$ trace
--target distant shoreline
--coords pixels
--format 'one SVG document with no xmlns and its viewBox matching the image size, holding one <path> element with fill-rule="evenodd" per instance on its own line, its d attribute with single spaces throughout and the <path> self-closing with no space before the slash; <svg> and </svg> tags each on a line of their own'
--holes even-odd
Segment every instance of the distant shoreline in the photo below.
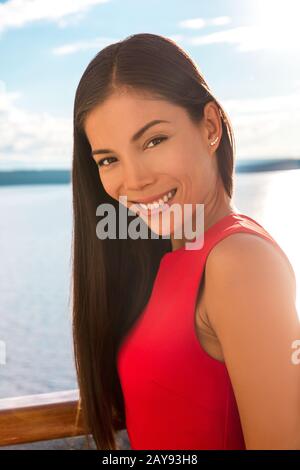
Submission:
<svg viewBox="0 0 300 470">
<path fill-rule="evenodd" d="M 0 171 L 0 186 L 21 185 L 44 184 L 71 184 L 71 170 L 58 170 L 6 170 Z M 271 171 L 275 171 L 295 169 L 300 169 L 300 159 L 289 158 L 285 159 L 284 158 L 280 159 L 245 159 L 237 161 L 235 167 L 236 173 Z"/>
<path fill-rule="evenodd" d="M 21 185 L 44 184 L 69 184 L 71 181 L 71 170 L 8 170 L 6 171 L 0 171 L 0 186 Z"/>
</svg>

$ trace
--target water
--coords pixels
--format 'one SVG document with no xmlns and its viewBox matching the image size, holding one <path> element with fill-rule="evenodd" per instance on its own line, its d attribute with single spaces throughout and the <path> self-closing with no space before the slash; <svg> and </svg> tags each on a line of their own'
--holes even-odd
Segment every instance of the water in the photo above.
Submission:
<svg viewBox="0 0 300 470">
<path fill-rule="evenodd" d="M 0 187 L 0 339 L 6 343 L 6 364 L 0 366 L 0 397 L 4 397 L 64 390 L 77 388 L 73 358 L 71 335 L 70 293 L 71 263 L 72 202 L 70 185 L 31 185 L 25 186 Z M 297 278 L 298 286 L 300 277 L 300 251 L 298 246 L 300 237 L 300 226 L 298 204 L 300 200 L 300 170 L 287 170 L 270 172 L 237 174 L 234 201 L 238 210 L 255 219 L 266 228 L 286 252 L 292 262 Z M 297 309 L 300 313 L 299 296 L 297 294 Z"/>
<path fill-rule="evenodd" d="M 0 196 L 0 339 L 6 343 L 6 365 L 0 365 L 0 397 L 11 396 L 77 388 L 71 342 L 71 318 L 69 304 L 69 290 L 71 267 L 71 227 L 72 223 L 71 204 L 71 185 L 28 186 L 0 187 Z"/>
</svg>

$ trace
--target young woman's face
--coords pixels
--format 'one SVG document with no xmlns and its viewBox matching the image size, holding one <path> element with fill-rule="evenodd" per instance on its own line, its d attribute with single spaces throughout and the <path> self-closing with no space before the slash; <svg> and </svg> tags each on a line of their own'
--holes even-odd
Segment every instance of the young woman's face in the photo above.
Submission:
<svg viewBox="0 0 300 470">
<path fill-rule="evenodd" d="M 215 151 L 221 138 L 221 122 L 217 105 L 212 101 L 205 106 L 203 120 L 197 125 L 193 124 L 184 108 L 163 100 L 155 99 L 149 96 L 127 91 L 123 93 L 117 93 L 108 98 L 105 102 L 89 112 L 84 124 L 84 129 L 93 153 L 92 157 L 98 166 L 100 179 L 105 190 L 109 195 L 135 212 L 147 223 L 153 232 L 162 235 L 173 233 L 176 225 L 170 210 L 173 204 L 177 204 L 182 213 L 186 204 L 192 204 L 192 211 L 194 215 L 196 204 L 212 203 L 216 194 L 217 174 Z M 218 135 L 218 142 L 211 147 L 208 143 Z M 126 196 L 127 200 L 119 200 L 120 196 Z M 137 133 L 147 125 L 147 130 Z"/>
</svg>

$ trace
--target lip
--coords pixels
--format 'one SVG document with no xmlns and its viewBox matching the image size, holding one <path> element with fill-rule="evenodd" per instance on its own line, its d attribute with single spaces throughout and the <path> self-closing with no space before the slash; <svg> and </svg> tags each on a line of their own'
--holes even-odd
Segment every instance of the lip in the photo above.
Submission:
<svg viewBox="0 0 300 470">
<path fill-rule="evenodd" d="M 146 209 L 142 207 L 139 203 L 134 203 L 132 208 L 130 209 L 133 209 L 133 212 L 137 212 L 141 215 L 143 215 L 147 217 L 152 216 L 156 216 L 159 214 L 163 213 L 168 210 L 169 210 L 177 193 L 178 188 L 176 188 L 176 191 L 173 197 L 162 205 L 158 206 L 160 207 L 150 209 L 148 208 Z"/>
<path fill-rule="evenodd" d="M 136 204 L 144 204 L 151 203 L 155 201 L 157 201 L 165 195 L 169 193 L 171 191 L 178 188 L 171 188 L 170 190 L 166 191 L 155 196 L 153 196 L 146 198 L 142 198 L 138 200 L 140 201 L 130 201 Z"/>
</svg>

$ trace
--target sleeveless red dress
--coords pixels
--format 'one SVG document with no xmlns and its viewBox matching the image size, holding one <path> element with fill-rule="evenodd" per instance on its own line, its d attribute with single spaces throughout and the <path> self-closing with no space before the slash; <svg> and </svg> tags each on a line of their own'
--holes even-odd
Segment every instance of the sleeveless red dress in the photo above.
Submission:
<svg viewBox="0 0 300 470">
<path fill-rule="evenodd" d="M 131 449 L 155 450 L 246 449 L 238 409 L 226 364 L 210 356 L 202 347 L 196 335 L 194 315 L 198 289 L 207 257 L 210 251 L 219 241 L 236 232 L 246 232 L 255 234 L 274 243 L 287 259 L 285 253 L 267 231 L 255 220 L 243 214 L 233 213 L 222 218 L 204 232 L 204 243 L 201 249 L 194 250 L 183 247 L 167 253 L 162 257 L 155 280 L 150 298 L 144 310 L 123 340 L 118 351 L 117 366 L 125 404 L 126 426 Z"/>
</svg>

